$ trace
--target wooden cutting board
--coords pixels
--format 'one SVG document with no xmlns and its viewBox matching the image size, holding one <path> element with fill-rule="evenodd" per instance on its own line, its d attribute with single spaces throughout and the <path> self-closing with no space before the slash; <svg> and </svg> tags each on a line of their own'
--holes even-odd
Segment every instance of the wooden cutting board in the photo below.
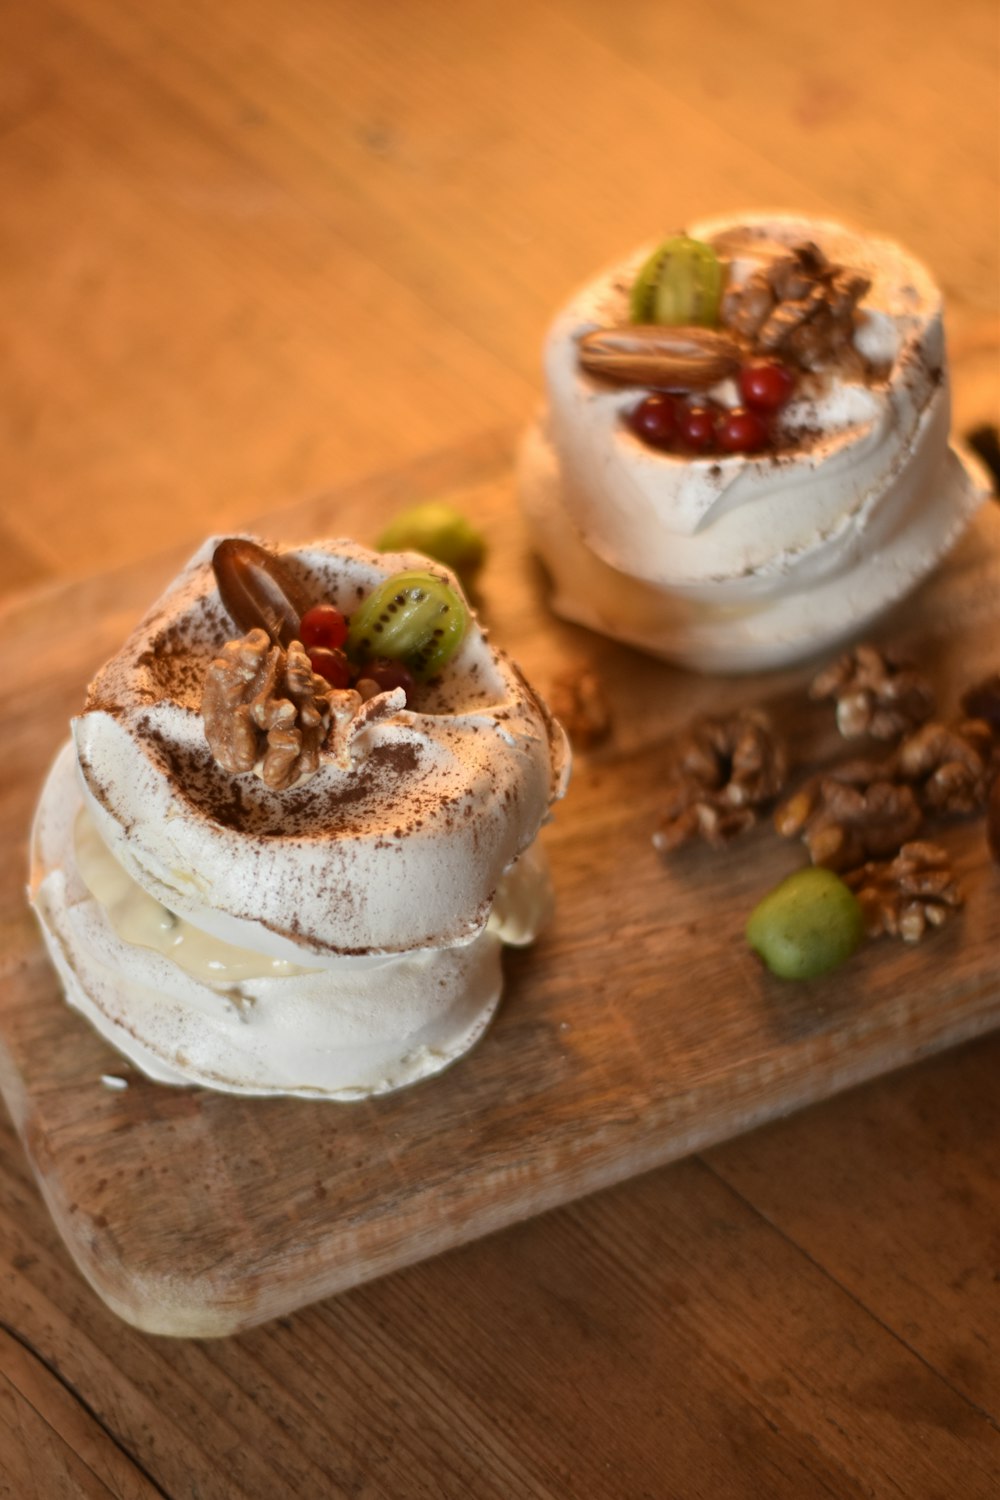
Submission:
<svg viewBox="0 0 1000 1500">
<path fill-rule="evenodd" d="M 557 886 L 558 916 L 534 949 L 506 954 L 507 996 L 494 1026 L 476 1049 L 440 1078 L 379 1100 L 349 1105 L 288 1100 L 248 1100 L 152 1084 L 126 1065 L 62 1000 L 23 897 L 29 820 L 45 769 L 81 699 L 87 678 L 184 560 L 173 554 L 130 572 L 83 580 L 17 601 L 4 612 L 0 700 L 5 731 L 0 823 L 8 856 L 0 880 L 0 1085 L 53 1216 L 83 1274 L 116 1312 L 147 1331 L 199 1337 L 236 1331 L 718 1141 L 1000 1023 L 1000 870 L 988 862 L 981 819 L 947 826 L 939 836 L 953 853 L 967 902 L 955 922 L 915 949 L 880 940 L 827 979 L 793 986 L 766 975 L 742 940 L 745 917 L 761 895 L 805 858 L 765 824 L 722 855 L 694 848 L 663 864 L 649 843 L 660 803 L 665 740 L 693 713 L 767 701 L 790 726 L 801 758 L 820 764 L 839 752 L 829 713 L 804 701 L 805 670 L 749 679 L 698 679 L 553 620 L 516 511 L 506 441 L 480 443 L 364 486 L 309 502 L 257 523 L 263 534 L 290 541 L 343 533 L 372 541 L 384 516 L 419 498 L 446 494 L 485 529 L 492 550 L 482 585 L 482 614 L 543 691 L 559 669 L 587 660 L 603 678 L 615 720 L 610 744 L 577 760 L 570 792 L 545 835 Z M 1000 662 L 1000 507 L 988 506 L 945 570 L 878 632 L 882 638 L 917 646 L 949 710 L 962 687 Z"/>
</svg>

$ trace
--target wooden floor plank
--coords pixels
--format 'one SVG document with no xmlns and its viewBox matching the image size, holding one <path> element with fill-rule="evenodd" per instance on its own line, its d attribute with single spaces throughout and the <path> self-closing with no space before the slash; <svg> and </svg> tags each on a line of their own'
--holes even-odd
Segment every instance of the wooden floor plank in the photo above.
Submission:
<svg viewBox="0 0 1000 1500">
<path fill-rule="evenodd" d="M 1000 1241 L 990 1208 L 997 1192 L 1000 1126 L 996 1087 L 1000 1041 L 994 1037 L 900 1076 L 893 1088 L 856 1091 L 811 1113 L 802 1133 L 782 1124 L 714 1150 L 708 1159 L 712 1168 L 934 1369 L 1000 1426 Z"/>
<path fill-rule="evenodd" d="M 644 0 L 617 11 L 596 0 L 551 0 L 601 41 L 623 62 L 657 82 L 671 103 L 711 110 L 715 123 L 752 149 L 773 155 L 838 209 L 875 231 L 898 236 L 937 270 L 949 295 L 985 314 L 996 313 L 998 301 L 996 200 L 1000 189 L 1000 103 L 996 83 L 1000 46 L 995 9 L 987 0 L 962 0 L 942 27 L 940 5 L 922 0 L 907 9 L 905 26 L 892 6 L 845 0 L 817 46 L 819 6 L 734 5 L 725 8 L 707 43 L 705 19 L 695 7 L 667 6 Z M 952 151 L 958 137 L 963 141 L 959 158 Z"/>
<path fill-rule="evenodd" d="M 117 1500 L 153 1500 L 164 1493 L 142 1474 L 105 1430 L 43 1363 L 0 1325 L 0 1495 L 6 1500 Z"/>
<path fill-rule="evenodd" d="M 699 1500 L 883 1497 L 955 1494 L 986 1500 L 1000 1465 L 1000 1440 L 988 1420 L 708 1171 L 691 1161 L 275 1324 L 218 1344 L 151 1340 L 120 1325 L 77 1281 L 56 1246 L 20 1272 L 9 1310 L 27 1337 L 42 1337 L 62 1375 L 169 1495 L 185 1494 L 186 1477 L 197 1473 L 204 1499 L 284 1492 L 426 1497 L 541 1500 L 578 1493 L 618 1500 L 677 1493 Z M 27 1201 L 18 1209 L 31 1241 L 39 1208 Z M 11 1246 L 2 1242 L 0 1264 L 10 1265 Z M 901 1491 L 895 1477 L 905 1472 L 913 1488 Z"/>
<path fill-rule="evenodd" d="M 6 526 L 57 570 L 81 573 L 99 556 L 138 557 L 155 537 L 165 543 L 327 483 L 418 456 L 446 431 L 471 433 L 523 412 L 531 396 L 527 383 L 502 375 L 494 359 L 344 240 L 338 225 L 277 185 L 77 21 L 58 22 L 41 4 L 21 22 L 46 60 L 53 101 L 26 125 L 19 154 L 0 153 L 0 182 L 7 197 L 24 205 L 24 219 L 10 226 L 16 295 L 35 316 L 11 321 L 10 342 L 28 441 L 21 444 Z M 386 406 L 378 393 L 388 371 L 399 397 Z M 130 211 L 138 193 L 144 205 L 141 216 Z"/>
</svg>

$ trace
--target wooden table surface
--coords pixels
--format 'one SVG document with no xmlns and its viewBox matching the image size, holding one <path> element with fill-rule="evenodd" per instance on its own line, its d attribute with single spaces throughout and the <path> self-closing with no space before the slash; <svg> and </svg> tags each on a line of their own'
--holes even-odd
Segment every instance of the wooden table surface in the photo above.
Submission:
<svg viewBox="0 0 1000 1500">
<path fill-rule="evenodd" d="M 0 12 L 0 199 L 2 262 L 0 613 L 16 594 L 126 564 L 310 494 L 394 471 L 407 498 L 435 470 L 434 452 L 515 430 L 538 399 L 538 347 L 549 313 L 575 283 L 623 249 L 709 211 L 770 204 L 833 214 L 898 236 L 933 266 L 948 295 L 958 428 L 996 417 L 998 385 L 998 21 L 995 0 L 842 0 L 841 5 L 574 0 L 283 0 L 35 1 Z M 345 1497 L 626 1500 L 835 1497 L 947 1500 L 1000 1494 L 1000 1038 L 986 1038 L 738 1140 L 227 1341 L 166 1341 L 118 1322 L 78 1276 L 46 1212 L 12 1127 L 0 1126 L 0 1496 Z"/>
</svg>

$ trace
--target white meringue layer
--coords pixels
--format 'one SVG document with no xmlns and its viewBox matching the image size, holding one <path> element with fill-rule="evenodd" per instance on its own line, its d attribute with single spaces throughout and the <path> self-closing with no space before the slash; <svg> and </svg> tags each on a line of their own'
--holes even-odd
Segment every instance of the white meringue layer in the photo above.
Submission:
<svg viewBox="0 0 1000 1500">
<path fill-rule="evenodd" d="M 96 898 L 80 874 L 74 834 L 82 804 L 72 745 L 66 745 L 54 765 L 37 811 L 32 843 L 31 895 L 51 957 L 69 1000 L 105 1038 L 153 1080 L 175 1084 L 194 1083 L 241 1094 L 290 1094 L 348 1100 L 385 1092 L 433 1075 L 465 1052 L 483 1034 L 499 1002 L 502 983 L 500 956 L 504 941 L 531 942 L 552 904 L 541 851 L 529 849 L 500 883 L 496 916 L 472 942 L 396 956 L 335 958 L 307 971 L 248 952 L 213 947 L 211 938 L 198 945 L 185 968 L 156 945 L 124 940 L 112 918 L 140 937 L 149 916 L 123 868 L 116 874 L 92 847 L 83 862 L 91 882 L 111 904 Z"/>
<path fill-rule="evenodd" d="M 569 767 L 565 738 L 512 663 L 490 646 L 475 618 L 437 688 L 424 689 L 420 711 L 401 710 L 373 725 L 356 743 L 355 763 L 345 768 L 329 761 L 303 786 L 272 794 L 253 773 L 233 777 L 216 765 L 208 751 L 198 705 L 203 674 L 224 640 L 238 633 L 218 601 L 211 564 L 214 541 L 208 541 L 91 686 L 87 709 L 72 725 L 87 806 L 104 841 L 134 879 L 164 905 L 220 939 L 308 967 L 335 955 L 393 954 L 470 942 L 483 930 L 501 874 L 533 840 L 553 800 L 563 792 Z M 430 566 L 414 554 L 378 555 L 341 539 L 282 554 L 315 594 L 348 611 L 384 578 L 406 568 Z"/>
<path fill-rule="evenodd" d="M 692 457 L 655 452 L 633 435 L 623 418 L 641 393 L 594 380 L 579 367 L 578 339 L 591 328 L 626 322 L 628 289 L 649 248 L 585 287 L 556 319 L 545 344 L 547 408 L 521 447 L 520 486 L 525 511 L 556 585 L 554 607 L 566 616 L 693 667 L 719 671 L 777 666 L 818 651 L 861 627 L 912 588 L 952 545 L 984 495 L 975 479 L 948 450 L 950 409 L 939 293 L 925 269 L 898 246 L 826 222 L 771 215 L 702 222 L 690 229 L 695 238 L 727 244 L 736 282 L 757 267 L 754 242 L 817 242 L 829 257 L 871 277 L 856 342 L 867 357 L 890 367 L 886 379 L 865 386 L 832 376 L 806 379 L 782 420 L 802 433 L 801 447 L 772 455 Z M 728 381 L 709 394 L 726 405 L 737 405 L 736 387 Z M 744 230 L 742 247 L 731 237 Z"/>
</svg>

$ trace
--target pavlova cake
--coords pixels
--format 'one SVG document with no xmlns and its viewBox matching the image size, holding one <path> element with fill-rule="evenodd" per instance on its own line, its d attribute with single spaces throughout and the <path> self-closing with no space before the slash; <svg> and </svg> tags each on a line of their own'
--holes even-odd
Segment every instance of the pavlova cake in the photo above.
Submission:
<svg viewBox="0 0 1000 1500">
<path fill-rule="evenodd" d="M 927 271 L 898 245 L 833 224 L 779 214 L 704 221 L 609 270 L 575 296 L 554 321 L 545 345 L 546 406 L 523 444 L 519 468 L 522 503 L 553 581 L 555 610 L 571 619 L 697 669 L 737 671 L 778 666 L 820 651 L 859 631 L 916 585 L 952 546 L 986 492 L 949 443 L 949 391 L 940 294 Z"/>
<path fill-rule="evenodd" d="M 383 1092 L 433 1074 L 467 1050 L 482 1033 L 501 998 L 501 945 L 530 942 L 548 911 L 551 891 L 535 835 L 565 786 L 569 762 L 564 735 L 514 664 L 490 644 L 449 571 L 413 554 L 380 555 L 343 540 L 275 552 L 246 537 L 206 542 L 94 682 L 44 788 L 33 831 L 31 896 L 68 999 L 132 1062 L 154 1079 L 250 1094 L 283 1093 L 346 1099 Z"/>
</svg>

